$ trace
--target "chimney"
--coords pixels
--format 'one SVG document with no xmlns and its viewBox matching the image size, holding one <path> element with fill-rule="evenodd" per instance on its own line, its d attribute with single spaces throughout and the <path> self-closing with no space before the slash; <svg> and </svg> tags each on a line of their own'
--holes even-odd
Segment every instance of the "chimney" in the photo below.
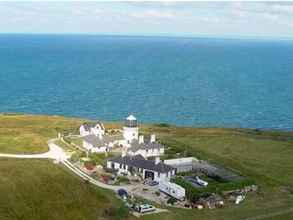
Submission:
<svg viewBox="0 0 293 220">
<path fill-rule="evenodd" d="M 156 165 L 160 163 L 161 161 L 160 162 L 160 157 L 156 157 L 155 159 L 155 163 Z"/>
<path fill-rule="evenodd" d="M 141 135 L 139 137 L 139 144 L 143 144 L 144 142 L 144 137 L 145 136 Z"/>
<path fill-rule="evenodd" d="M 151 144 L 152 143 L 156 142 L 156 135 L 154 134 L 152 134 L 150 140 Z"/>
</svg>

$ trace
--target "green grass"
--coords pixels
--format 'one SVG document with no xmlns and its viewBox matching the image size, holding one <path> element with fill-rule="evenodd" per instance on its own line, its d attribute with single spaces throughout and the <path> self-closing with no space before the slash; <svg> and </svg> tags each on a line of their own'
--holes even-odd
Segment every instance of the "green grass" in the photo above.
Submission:
<svg viewBox="0 0 293 220">
<path fill-rule="evenodd" d="M 293 177 L 292 173 L 293 167 L 293 133 L 289 132 L 267 131 L 268 132 L 242 129 L 189 128 L 150 126 L 145 126 L 144 130 L 148 133 L 152 131 L 159 134 L 160 140 L 170 147 L 167 151 L 173 153 L 168 156 L 174 156 L 174 153 L 180 153 L 181 155 L 188 156 L 192 155 L 224 166 L 233 169 L 237 172 L 254 180 L 260 187 L 260 192 L 256 195 L 249 195 L 245 202 L 239 206 L 233 206 L 218 210 L 209 211 L 202 211 L 192 210 L 188 211 L 180 210 L 166 214 L 161 214 L 159 219 L 175 219 L 181 217 L 188 219 L 192 219 L 196 218 L 203 219 L 243 219 L 272 212 L 285 210 L 293 206 L 293 197 L 292 193 L 293 185 Z M 156 219 L 151 216 L 143 218 L 146 219 Z"/>
<path fill-rule="evenodd" d="M 69 138 L 70 143 L 73 143 L 81 147 L 83 146 L 83 142 L 82 138 L 76 137 L 72 138 Z"/>
<path fill-rule="evenodd" d="M 48 149 L 47 140 L 51 138 L 56 137 L 58 132 L 69 131 L 75 132 L 83 120 L 68 118 L 57 116 L 36 116 L 28 115 L 6 114 L 0 114 L 0 153 L 35 153 L 46 152 Z"/>
<path fill-rule="evenodd" d="M 144 125 L 142 130 L 145 134 L 156 133 L 160 140 L 168 146 L 167 156 L 174 157 L 174 153 L 178 153 L 182 156 L 195 156 L 234 170 L 254 181 L 261 187 L 257 194 L 249 194 L 246 200 L 239 206 L 228 204 L 224 209 L 208 210 L 193 210 L 171 209 L 171 212 L 157 215 L 149 215 L 142 218 L 148 220 L 156 219 L 165 220 L 176 220 L 180 218 L 188 219 L 242 219 L 287 210 L 293 206 L 293 132 L 264 131 L 241 129 L 195 128 L 182 128 L 164 124 L 162 125 Z M 0 215 L 1 220 L 9 213 L 12 217 L 20 212 L 21 217 L 13 219 L 70 219 L 92 219 L 92 212 L 98 212 L 101 217 L 103 210 L 111 210 L 101 202 L 96 204 L 95 199 L 103 201 L 116 201 L 112 193 L 105 193 L 89 186 L 84 186 L 80 180 L 74 177 L 62 168 L 44 161 L 45 165 L 40 161 L 34 162 L 26 160 L 13 162 L 2 160 L 0 167 L 1 196 Z M 75 131 L 83 120 L 59 117 L 18 115 L 0 115 L 0 152 L 7 152 L 11 153 L 18 152 L 41 152 L 46 150 L 46 141 L 50 138 L 56 136 L 58 131 Z M 83 210 L 87 202 L 83 199 L 78 199 L 76 206 L 71 201 L 76 201 L 76 194 L 67 192 L 76 190 L 80 196 L 83 190 L 90 190 L 84 193 L 91 204 L 87 211 Z M 288 219 L 292 218 L 291 212 L 268 219 Z M 51 207 L 56 207 L 59 216 L 55 218 L 55 214 L 48 211 Z M 56 197 L 50 197 L 47 191 L 51 192 L 50 185 L 52 190 L 58 192 Z M 31 194 L 27 193 L 33 186 L 32 181 L 38 186 Z M 40 203 L 41 210 L 36 204 L 40 200 L 48 197 L 48 201 Z M 115 123 L 111 123 L 108 127 L 115 128 Z M 31 218 L 33 214 L 40 217 Z M 78 190 L 76 184 L 83 189 Z M 102 157 L 95 159 L 103 161 Z M 79 212 L 75 207 L 79 205 Z M 33 177 L 31 182 L 28 177 Z M 118 206 L 113 202 L 113 207 Z M 57 208 L 60 203 L 62 208 Z M 1 204 L 5 201 L 4 206 Z"/>
<path fill-rule="evenodd" d="M 0 219 L 3 220 L 39 220 L 47 219 L 54 220 L 72 220 L 83 219 L 87 220 L 106 219 L 120 219 L 127 214 L 126 209 L 122 208 L 122 203 L 115 198 L 112 192 L 100 189 L 89 184 L 85 183 L 61 166 L 55 165 L 50 161 L 32 160 L 0 159 Z M 110 213 L 104 210 L 112 210 Z"/>
</svg>

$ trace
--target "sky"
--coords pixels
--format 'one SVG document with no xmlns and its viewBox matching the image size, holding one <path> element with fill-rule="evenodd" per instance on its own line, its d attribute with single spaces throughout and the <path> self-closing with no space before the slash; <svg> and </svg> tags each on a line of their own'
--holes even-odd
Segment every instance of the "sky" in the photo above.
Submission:
<svg viewBox="0 0 293 220">
<path fill-rule="evenodd" d="M 66 1 L 62 2 L 40 2 L 36 1 L 28 2 L 8 2 L 0 1 L 0 33 L 60 33 L 103 34 L 132 35 L 197 36 L 242 37 L 293 38 L 293 2 L 192 2 L 75 2 Z"/>
</svg>

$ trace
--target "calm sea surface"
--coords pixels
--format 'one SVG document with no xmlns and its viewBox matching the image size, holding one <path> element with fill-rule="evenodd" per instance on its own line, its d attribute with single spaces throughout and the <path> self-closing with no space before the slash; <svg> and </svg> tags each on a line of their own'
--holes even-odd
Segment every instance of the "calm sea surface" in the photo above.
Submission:
<svg viewBox="0 0 293 220">
<path fill-rule="evenodd" d="M 130 113 L 135 114 L 141 121 L 150 123 L 165 122 L 181 125 L 195 126 L 269 128 L 293 130 L 293 42 L 284 41 L 235 40 L 188 38 L 131 37 L 50 35 L 0 35 L 0 112 L 18 112 L 74 116 L 105 120 L 120 120 Z"/>
</svg>

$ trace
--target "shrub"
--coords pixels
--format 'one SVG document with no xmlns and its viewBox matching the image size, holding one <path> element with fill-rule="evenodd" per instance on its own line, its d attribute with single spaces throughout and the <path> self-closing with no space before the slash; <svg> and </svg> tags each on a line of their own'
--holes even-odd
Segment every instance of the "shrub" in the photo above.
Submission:
<svg viewBox="0 0 293 220">
<path fill-rule="evenodd" d="M 160 127 L 171 127 L 171 125 L 167 123 L 158 123 L 156 124 L 155 125 L 155 126 Z"/>
<path fill-rule="evenodd" d="M 178 201 L 174 198 L 172 197 L 167 200 L 167 204 L 175 205 L 174 204 Z"/>
<path fill-rule="evenodd" d="M 255 184 L 253 180 L 249 179 L 245 179 L 237 181 L 225 183 L 210 183 L 207 187 L 201 188 L 195 188 L 193 185 L 186 181 L 182 178 L 176 178 L 172 181 L 186 189 L 186 198 L 192 202 L 196 202 L 199 198 L 209 194 L 212 193 L 216 193 L 220 194 L 224 191 L 234 190 L 238 189 L 242 189 L 246 186 L 254 185 Z"/>
<path fill-rule="evenodd" d="M 129 179 L 126 177 L 122 176 L 118 176 L 117 179 L 117 183 L 123 183 L 128 184 L 129 183 Z"/>
<path fill-rule="evenodd" d="M 71 155 L 70 160 L 74 163 L 79 161 L 79 154 L 75 152 Z"/>
<path fill-rule="evenodd" d="M 93 170 L 96 165 L 97 164 L 93 161 L 86 161 L 84 162 L 84 166 L 85 166 L 87 170 Z"/>
</svg>

